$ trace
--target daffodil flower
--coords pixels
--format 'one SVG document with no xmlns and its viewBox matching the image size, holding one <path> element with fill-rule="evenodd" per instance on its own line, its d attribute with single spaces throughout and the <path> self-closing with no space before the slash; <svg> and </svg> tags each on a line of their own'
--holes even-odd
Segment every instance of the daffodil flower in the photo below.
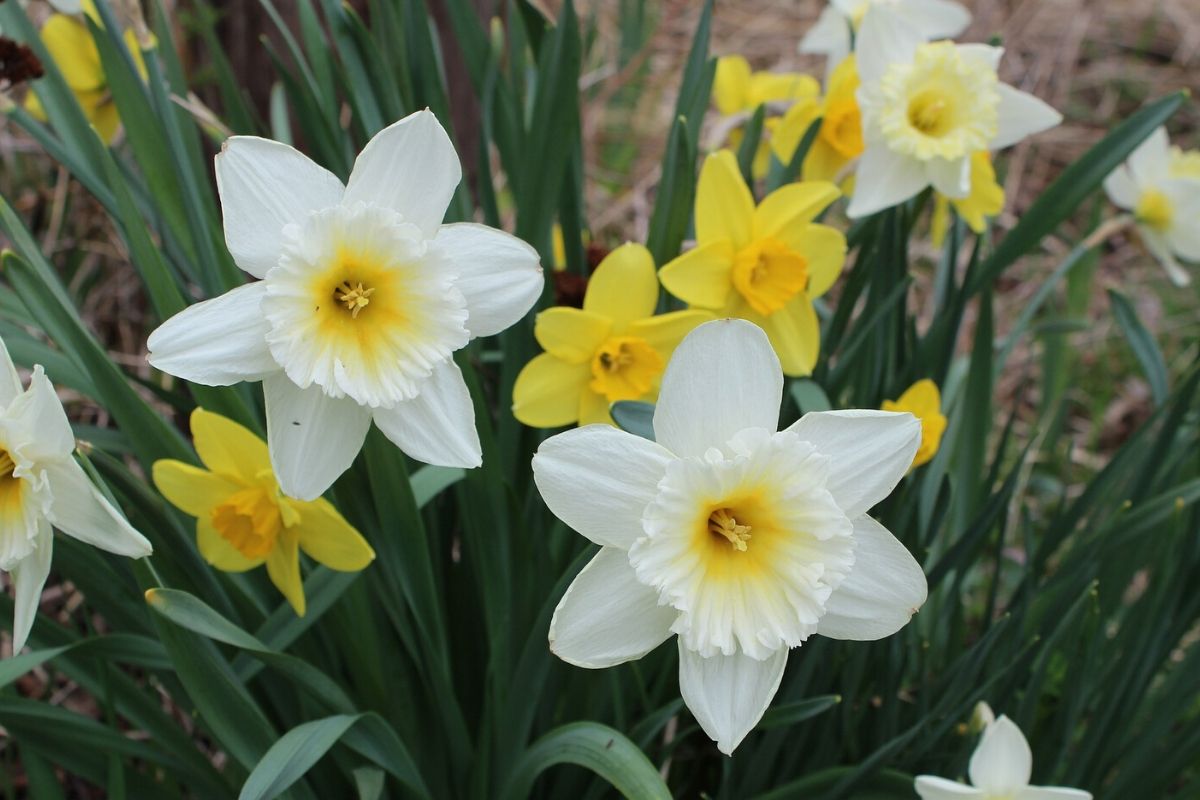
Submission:
<svg viewBox="0 0 1200 800">
<path fill-rule="evenodd" d="M 753 72 L 746 58 L 739 55 L 719 57 L 713 83 L 713 99 L 721 115 L 752 114 L 759 106 L 767 103 L 786 104 L 801 103 L 814 100 L 820 93 L 819 83 L 812 77 L 801 73 L 775 73 L 764 71 Z M 763 133 L 752 163 L 752 174 L 757 180 L 765 177 L 769 169 L 772 141 L 782 117 L 772 115 L 765 118 Z M 729 142 L 732 147 L 739 147 L 744 133 L 740 127 L 730 132 Z"/>
<path fill-rule="evenodd" d="M 1091 800 L 1091 793 L 1078 789 L 1029 785 L 1032 772 L 1032 754 L 1027 741 L 1021 731 L 1010 719 L 1003 715 L 987 726 L 970 760 L 968 770 L 972 786 L 928 775 L 917 776 L 914 787 L 923 800 Z"/>
<path fill-rule="evenodd" d="M 804 159 L 801 174 L 802 180 L 835 181 L 848 165 L 863 152 L 864 146 L 861 115 L 856 96 L 859 81 L 855 57 L 851 54 L 830 73 L 824 97 L 796 103 L 785 113 L 772 137 L 771 145 L 778 160 L 783 163 L 790 162 L 799 144 L 813 122 L 820 118 L 820 129 Z M 851 179 L 847 178 L 843 185 L 844 190 L 850 190 Z"/>
<path fill-rule="evenodd" d="M 1192 262 L 1200 261 L 1200 165 L 1200 151 L 1185 152 L 1170 146 L 1166 130 L 1160 126 L 1135 150 L 1127 161 L 1106 178 L 1104 187 L 1111 201 L 1118 207 L 1132 211 L 1138 231 L 1147 248 L 1161 264 L 1175 284 L 1181 286 L 1189 284 L 1191 279 L 1187 271 L 1177 258 Z"/>
<path fill-rule="evenodd" d="M 641 658 L 673 635 L 678 639 L 681 695 L 706 733 L 729 755 L 758 722 L 778 689 L 789 651 L 814 634 L 853 640 L 876 640 L 899 630 L 926 599 L 924 573 L 905 547 L 865 512 L 889 494 L 908 469 L 919 442 L 920 426 L 911 415 L 874 411 L 810 412 L 784 431 L 777 431 L 783 384 L 779 361 L 762 330 L 742 320 L 719 320 L 701 325 L 684 339 L 668 365 L 653 418 L 654 442 L 606 425 L 577 428 L 545 440 L 532 460 L 535 483 L 553 514 L 602 548 L 571 584 L 553 615 L 549 635 L 551 650 L 569 664 L 598 669 Z"/>
<path fill-rule="evenodd" d="M 288 145 L 258 137 L 236 136 L 227 140 L 215 162 L 227 245 L 237 264 L 258 280 L 192 306 L 168 320 L 149 336 L 150 363 L 165 372 L 206 386 L 263 380 L 271 463 L 284 493 L 300 499 L 317 498 L 354 461 L 373 420 L 389 439 L 414 459 L 443 466 L 476 467 L 482 461 L 472 401 L 453 354 L 472 338 L 497 334 L 525 315 L 542 291 L 543 279 L 536 251 L 514 236 L 476 223 L 440 224 L 462 173 L 450 137 L 427 109 L 408 116 L 378 133 L 358 156 L 347 185 Z"/>
<path fill-rule="evenodd" d="M 517 419 L 530 426 L 549 428 L 572 424 L 611 423 L 610 404 L 621 400 L 654 400 L 667 360 L 685 334 L 713 316 L 704 311 L 680 311 L 654 316 L 658 300 L 658 282 L 651 253 L 640 244 L 628 243 L 612 251 L 600 264 L 589 280 L 582 308 L 556 307 L 538 313 L 534 335 L 546 351 L 532 359 L 515 379 L 512 410 Z"/>
<path fill-rule="evenodd" d="M 63 408 L 41 365 L 34 368 L 29 387 L 24 389 L 6 348 L 0 341 L 0 570 L 10 573 L 14 591 L 13 654 L 23 649 L 36 616 L 40 595 L 50 570 L 54 528 L 73 538 L 115 554 L 136 558 L 151 555 L 152 547 L 100 493 L 74 459 L 75 439 Z"/>
<path fill-rule="evenodd" d="M 243 572 L 265 564 L 269 578 L 301 617 L 306 607 L 299 560 L 299 550 L 330 569 L 346 572 L 362 571 L 374 558 L 373 549 L 327 500 L 299 501 L 282 494 L 272 470 L 267 445 L 246 428 L 222 416 L 197 407 L 190 416 L 194 445 L 205 469 L 167 458 L 154 463 L 151 475 L 158 490 L 177 508 L 196 518 L 197 547 L 206 561 L 224 572 Z"/>
<path fill-rule="evenodd" d="M 949 0 L 830 0 L 814 25 L 802 39 L 798 48 L 799 52 L 826 55 L 831 69 L 839 64 L 852 50 L 851 32 L 859 29 L 868 10 L 875 6 L 886 5 L 915 29 L 926 40 L 933 39 L 954 38 L 963 32 L 970 23 L 971 15 L 965 7 Z"/>
<path fill-rule="evenodd" d="M 909 412 L 921 422 L 921 440 L 912 464 L 912 469 L 929 462 L 937 452 L 948 421 L 941 412 L 941 397 L 937 386 L 932 380 L 922 379 L 912 385 L 896 400 L 883 400 L 882 410 L 894 412 Z"/>
<path fill-rule="evenodd" d="M 971 155 L 969 182 L 971 187 L 966 198 L 954 199 L 937 193 L 931 225 L 931 238 L 935 247 L 941 247 L 950 224 L 950 207 L 952 206 L 957 213 L 976 234 L 983 233 L 987 225 L 987 219 L 998 214 L 1003 210 L 1005 199 L 1004 189 L 997 181 L 990 154 L 986 151 L 979 151 Z"/>
<path fill-rule="evenodd" d="M 840 195 L 836 186 L 826 182 L 794 183 L 769 194 L 757 207 L 730 151 L 724 150 L 707 157 L 700 176 L 695 209 L 696 247 L 666 264 L 659 273 L 666 289 L 691 307 L 711 310 L 719 316 L 741 317 L 765 329 L 788 375 L 806 375 L 812 372 L 819 350 L 819 324 L 811 302 L 831 288 L 843 266 L 847 247 L 844 235 L 830 226 L 813 223 L 813 219 Z"/>
<path fill-rule="evenodd" d="M 1001 149 L 1058 124 L 1062 115 L 1039 99 L 1000 82 L 996 73 L 1003 49 L 979 44 L 958 45 L 948 41 L 926 43 L 920 31 L 885 6 L 873 7 L 863 21 L 855 54 L 862 84 L 857 94 L 863 117 L 865 148 L 857 166 L 855 191 L 848 212 L 851 217 L 861 217 L 901 203 L 930 185 L 948 198 L 959 199 L 969 195 L 972 157 L 977 151 Z"/>
</svg>

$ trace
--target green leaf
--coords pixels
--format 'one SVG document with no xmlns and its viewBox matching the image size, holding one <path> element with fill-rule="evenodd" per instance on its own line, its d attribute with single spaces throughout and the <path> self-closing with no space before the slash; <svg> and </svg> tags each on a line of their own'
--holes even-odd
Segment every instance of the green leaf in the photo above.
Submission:
<svg viewBox="0 0 1200 800">
<path fill-rule="evenodd" d="M 1132 350 L 1134 355 L 1146 376 L 1156 406 L 1162 406 L 1169 393 L 1167 366 L 1162 353 L 1152 335 L 1141 322 L 1133 306 L 1125 296 L 1114 289 L 1109 289 L 1108 294 L 1114 316 Z"/>
<path fill-rule="evenodd" d="M 171 669 L 171 663 L 161 643 L 146 637 L 129 634 L 110 634 L 79 640 L 71 644 L 16 655 L 0 662 L 0 688 L 7 686 L 26 673 L 45 663 L 69 652 L 118 663 L 124 663 L 152 669 Z"/>
<path fill-rule="evenodd" d="M 637 401 L 619 401 L 611 405 L 610 413 L 617 425 L 624 430 L 651 441 L 655 441 L 653 423 L 655 408 L 654 404 Z"/>
<path fill-rule="evenodd" d="M 290 730 L 275 743 L 256 766 L 246 781 L 239 795 L 239 800 L 271 800 L 284 792 L 322 758 L 326 753 L 358 719 L 358 715 L 337 715 L 302 724 Z"/>
<path fill-rule="evenodd" d="M 811 411 L 829 411 L 832 406 L 823 388 L 813 380 L 805 378 L 790 381 L 789 390 L 801 413 L 807 413 Z"/>
<path fill-rule="evenodd" d="M 656 768 L 632 742 L 619 732 L 607 726 L 592 722 L 579 722 L 562 726 L 550 732 L 533 744 L 518 761 L 502 797 L 506 800 L 519 800 L 528 796 L 536 777 L 551 766 L 567 763 L 579 765 L 596 773 L 612 784 L 615 789 L 626 797 L 635 800 L 669 800 L 671 794 Z"/>
</svg>

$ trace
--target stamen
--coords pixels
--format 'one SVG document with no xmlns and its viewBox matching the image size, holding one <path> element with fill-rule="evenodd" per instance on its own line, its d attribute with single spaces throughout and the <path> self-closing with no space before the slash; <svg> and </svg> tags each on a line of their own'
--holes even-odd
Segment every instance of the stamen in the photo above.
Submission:
<svg viewBox="0 0 1200 800">
<path fill-rule="evenodd" d="M 363 282 L 352 282 L 347 280 L 340 283 L 335 292 L 335 296 L 338 301 L 344 303 L 347 310 L 351 312 L 351 316 L 356 319 L 360 311 L 368 305 L 370 296 L 376 291 L 376 287 L 364 288 Z"/>
<path fill-rule="evenodd" d="M 0 450 L 0 478 L 12 477 L 15 468 L 15 462 L 7 450 Z"/>
<path fill-rule="evenodd" d="M 747 551 L 748 547 L 747 543 L 751 536 L 752 526 L 739 524 L 729 509 L 722 508 L 713 511 L 709 518 L 708 525 L 709 531 L 728 540 L 736 551 L 743 552 Z"/>
</svg>

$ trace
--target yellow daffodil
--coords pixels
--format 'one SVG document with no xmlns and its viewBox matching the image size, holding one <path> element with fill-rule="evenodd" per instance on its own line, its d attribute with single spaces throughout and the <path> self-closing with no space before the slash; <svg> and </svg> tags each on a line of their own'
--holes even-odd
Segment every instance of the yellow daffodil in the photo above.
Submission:
<svg viewBox="0 0 1200 800">
<path fill-rule="evenodd" d="M 810 126 L 816 119 L 821 118 L 821 126 L 804 159 L 801 175 L 803 180 L 833 181 L 849 163 L 863 153 L 864 145 L 861 116 L 856 97 L 859 81 L 855 58 L 850 55 L 834 69 L 829 78 L 825 96 L 797 103 L 791 107 L 781 120 L 773 135 L 771 145 L 777 158 L 783 163 L 789 162 Z M 852 178 L 846 178 L 842 188 L 847 191 Z"/>
<path fill-rule="evenodd" d="M 819 324 L 811 302 L 831 288 L 845 263 L 846 237 L 832 227 L 813 223 L 813 219 L 840 195 L 838 189 L 829 182 L 796 183 L 780 188 L 766 197 L 757 207 L 730 151 L 724 150 L 709 156 L 701 171 L 695 209 L 696 247 L 665 265 L 659 273 L 664 287 L 692 307 L 711 310 L 720 316 L 744 318 L 764 328 L 782 363 L 785 374 L 799 376 L 811 373 L 819 350 Z"/>
<path fill-rule="evenodd" d="M 363 569 L 375 558 L 373 549 L 327 500 L 299 501 L 282 494 L 273 471 L 266 443 L 242 426 L 222 416 L 197 408 L 190 418 L 196 451 L 207 470 L 174 460 L 158 460 L 153 467 L 153 482 L 168 501 L 196 519 L 197 545 L 206 561 L 222 571 L 241 572 L 266 564 L 269 577 L 299 616 L 305 614 L 305 599 L 300 571 L 299 550 L 332 570 L 351 572 Z"/>
<path fill-rule="evenodd" d="M 896 412 L 909 412 L 921 422 L 921 440 L 912 463 L 913 469 L 930 461 L 937 452 L 948 421 L 941 411 L 941 401 L 939 389 L 935 383 L 928 379 L 922 379 L 913 384 L 896 401 L 886 400 L 882 403 L 882 410 Z"/>
<path fill-rule="evenodd" d="M 714 80 L 713 97 L 720 114 L 752 113 L 763 103 L 805 103 L 819 96 L 820 86 L 813 77 L 800 73 L 753 72 L 745 57 L 735 55 L 722 57 L 718 61 Z M 781 119 L 775 115 L 764 120 L 764 130 L 752 164 L 752 174 L 757 179 L 764 177 L 769 167 L 772 141 Z M 740 146 L 744 132 L 739 128 L 730 133 L 729 142 L 733 148 Z"/>
<path fill-rule="evenodd" d="M 41 30 L 41 37 L 46 48 L 81 107 L 86 117 L 106 144 L 114 139 L 120 124 L 120 119 L 103 68 L 99 51 L 85 22 L 78 16 L 66 14 L 52 14 Z M 133 30 L 129 29 L 124 32 L 125 43 L 134 60 L 140 74 L 145 79 L 146 71 L 139 44 Z M 35 94 L 31 91 L 26 98 L 26 109 L 38 119 L 45 120 L 45 113 Z M 86 0 L 82 5 L 82 12 L 100 25 L 100 19 L 92 0 Z"/>
<path fill-rule="evenodd" d="M 539 313 L 535 323 L 535 336 L 546 352 L 532 359 L 518 375 L 513 391 L 513 414 L 527 426 L 550 428 L 573 424 L 612 423 L 609 404 L 625 400 L 654 400 L 664 368 L 679 341 L 695 326 L 713 317 L 704 311 L 680 311 L 654 316 L 659 290 L 652 256 L 644 246 L 628 243 L 612 251 L 597 267 L 587 286 L 582 309 L 560 306 Z"/>
<path fill-rule="evenodd" d="M 1003 210 L 1005 199 L 1004 188 L 997 182 L 989 151 L 983 150 L 972 154 L 970 166 L 970 189 L 968 195 L 962 199 L 949 198 L 937 192 L 931 226 L 931 237 L 934 245 L 940 247 L 948 230 L 950 219 L 950 205 L 975 233 L 980 234 L 986 229 L 987 218 L 993 217 Z"/>
</svg>

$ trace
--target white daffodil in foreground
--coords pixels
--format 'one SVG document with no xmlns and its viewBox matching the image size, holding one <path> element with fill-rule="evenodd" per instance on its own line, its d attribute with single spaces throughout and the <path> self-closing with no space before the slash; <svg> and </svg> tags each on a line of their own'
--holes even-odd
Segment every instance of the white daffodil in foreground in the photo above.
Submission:
<svg viewBox="0 0 1200 800">
<path fill-rule="evenodd" d="M 1119 207 L 1131 211 L 1137 228 L 1146 247 L 1162 265 L 1173 282 L 1180 286 L 1189 285 L 1191 278 L 1177 258 L 1200 263 L 1200 154 L 1195 151 L 1185 152 L 1170 146 L 1166 130 L 1160 126 L 1133 152 L 1127 161 L 1106 178 L 1104 187 L 1111 201 Z"/>
<path fill-rule="evenodd" d="M 50 570 L 54 528 L 76 539 L 115 554 L 138 558 L 151 555 L 152 547 L 98 491 L 72 456 L 76 443 L 63 407 L 41 366 L 35 366 L 29 387 L 24 390 L 6 348 L 0 341 L 0 570 L 10 573 L 14 592 L 13 654 L 24 646 L 36 616 L 40 595 Z"/>
<path fill-rule="evenodd" d="M 247 135 L 228 138 L 215 162 L 227 245 L 238 266 L 259 280 L 192 306 L 168 320 L 149 337 L 150 362 L 161 371 L 207 386 L 263 380 L 271 462 L 284 493 L 305 501 L 320 496 L 353 461 L 373 420 L 390 440 L 414 459 L 443 466 L 476 467 L 482 461 L 472 402 L 453 354 L 474 337 L 496 334 L 521 319 L 542 292 L 543 280 L 536 250 L 507 233 L 474 223 L 440 224 L 462 173 L 451 139 L 428 110 L 409 115 L 376 135 L 359 154 L 347 184 L 288 145 Z"/>
<path fill-rule="evenodd" d="M 830 71 L 852 51 L 852 30 L 857 32 L 868 10 L 875 6 L 886 5 L 907 22 L 926 40 L 958 37 L 972 21 L 969 11 L 960 4 L 946 0 L 830 0 L 814 25 L 802 39 L 797 50 L 802 53 L 824 54 L 828 57 Z"/>
<path fill-rule="evenodd" d="M 781 365 L 763 330 L 745 321 L 728 319 L 702 324 L 683 340 L 667 366 L 653 420 L 656 443 L 606 425 L 590 425 L 545 440 L 532 461 L 535 481 L 550 511 L 602 549 L 574 580 L 556 609 L 549 632 L 550 648 L 565 662 L 596 669 L 640 658 L 674 634 L 678 639 L 681 695 L 702 727 L 724 753 L 731 753 L 762 716 L 780 684 L 789 650 L 816 633 L 840 639 L 871 640 L 890 635 L 903 626 L 926 599 L 923 571 L 901 543 L 865 512 L 888 494 L 908 470 L 920 439 L 920 424 L 912 415 L 875 411 L 811 412 L 782 432 L 777 430 L 783 383 Z"/>
<path fill-rule="evenodd" d="M 1027 741 L 1018 727 L 1004 715 L 987 726 L 970 760 L 968 770 L 971 786 L 937 777 L 921 775 L 916 778 L 915 788 L 922 800 L 961 800 L 969 798 L 976 800 L 1090 800 L 1092 795 L 1086 791 L 1069 788 L 1034 786 L 1029 784 L 1032 772 L 1032 754 Z"/>
<path fill-rule="evenodd" d="M 847 213 L 858 218 L 901 203 L 930 185 L 949 199 L 962 199 L 970 194 L 972 154 L 1010 146 L 1028 136 L 1059 124 L 1062 115 L 1037 98 L 1000 82 L 996 73 L 1003 49 L 979 44 L 958 45 L 948 41 L 926 42 L 921 32 L 887 6 L 875 6 L 867 13 L 859 33 L 856 56 L 861 82 L 858 94 L 866 146 L 858 164 L 854 194 Z"/>
</svg>

